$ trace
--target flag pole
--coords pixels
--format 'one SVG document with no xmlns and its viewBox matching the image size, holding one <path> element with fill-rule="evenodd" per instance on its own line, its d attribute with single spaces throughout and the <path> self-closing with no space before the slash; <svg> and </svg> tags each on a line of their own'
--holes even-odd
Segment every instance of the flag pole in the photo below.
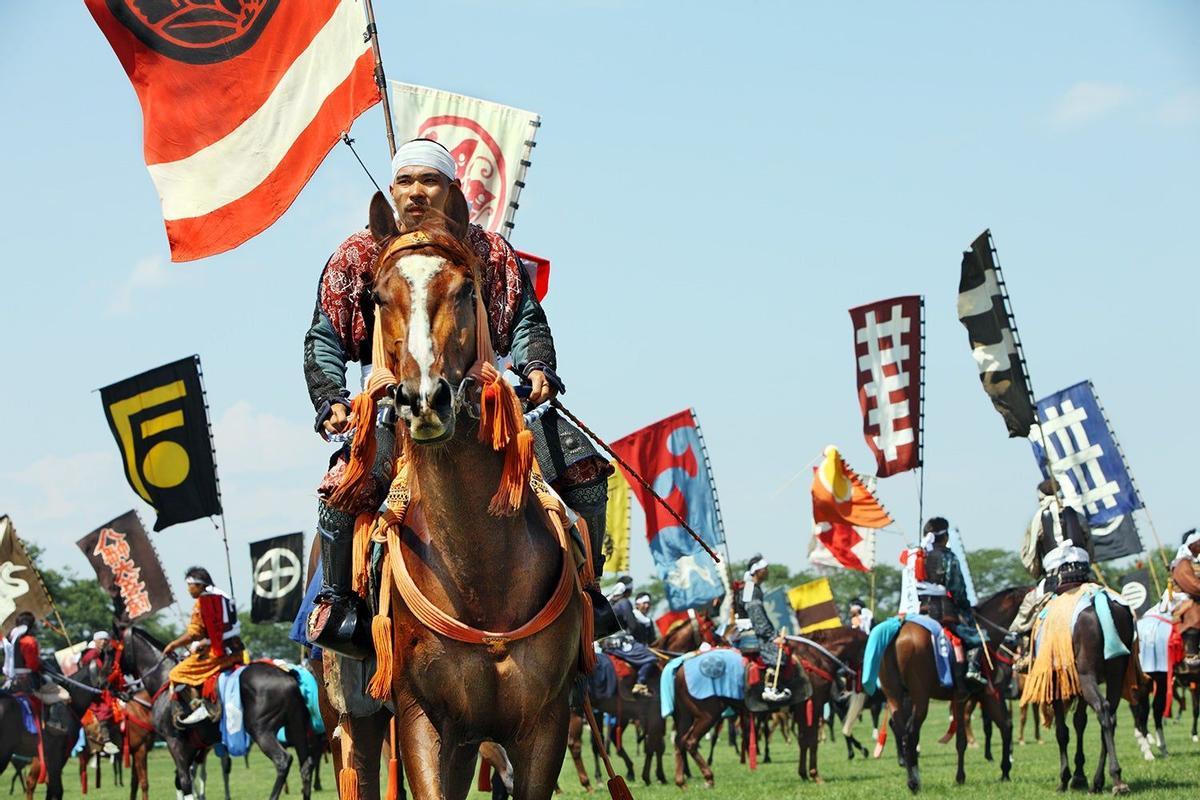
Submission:
<svg viewBox="0 0 1200 800">
<path fill-rule="evenodd" d="M 923 294 L 920 298 L 920 365 L 919 390 L 918 453 L 917 465 L 918 469 L 918 511 L 919 517 L 917 531 L 921 530 L 924 523 L 923 505 L 924 501 L 924 463 L 925 435 L 926 339 L 925 300 Z"/>
<path fill-rule="evenodd" d="M 997 283 L 1013 336 L 1014 348 L 1017 354 L 1017 359 L 1026 379 L 1027 397 L 1034 415 L 1034 419 L 1042 446 L 1042 459 L 1046 473 L 1055 490 L 1052 496 L 1056 514 L 1061 514 L 1062 506 L 1060 501 L 1058 483 L 1052 470 L 1048 445 L 1043 428 L 1036 396 L 1033 390 L 1032 379 L 1024 353 L 1022 343 L 999 260 L 998 255 L 990 229 L 987 230 L 988 246 L 996 273 Z"/>
<path fill-rule="evenodd" d="M 208 429 L 210 448 L 213 462 L 214 480 L 220 512 L 220 527 L 225 555 L 230 592 L 230 599 L 236 609 L 236 598 L 232 571 L 230 551 L 227 535 L 227 529 L 220 487 L 215 446 L 212 429 L 211 416 L 200 358 L 198 354 L 192 354 L 196 366 L 205 412 L 206 424 Z M 210 521 L 217 527 L 216 523 L 210 516 Z"/>
<path fill-rule="evenodd" d="M 1108 418 L 1107 413 L 1090 379 L 1088 385 L 1100 411 L 1106 427 L 1116 447 L 1134 490 L 1137 495 L 1138 500 L 1142 502 L 1142 509 L 1146 514 L 1159 555 L 1163 560 L 1164 565 L 1169 575 L 1170 567 L 1165 555 L 1163 546 L 1159 537 L 1150 511 L 1143 498 L 1142 493 L 1113 428 Z M 1136 528 L 1136 524 L 1133 520 L 1131 510 L 1130 517 Z M 1155 581 L 1157 589 L 1158 585 L 1156 576 Z"/>
<path fill-rule="evenodd" d="M 395 155 L 397 149 L 391 111 L 387 93 L 386 81 L 374 12 L 371 0 L 364 0 L 364 8 L 367 20 L 367 28 L 363 38 L 371 43 L 375 61 L 375 81 L 380 91 L 381 103 L 383 109 L 390 157 Z"/>
</svg>

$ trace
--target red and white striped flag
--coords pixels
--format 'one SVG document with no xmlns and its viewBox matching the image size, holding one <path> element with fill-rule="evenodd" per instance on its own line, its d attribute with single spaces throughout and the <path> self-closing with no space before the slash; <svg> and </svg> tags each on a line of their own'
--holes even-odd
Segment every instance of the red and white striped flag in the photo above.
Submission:
<svg viewBox="0 0 1200 800">
<path fill-rule="evenodd" d="M 920 423 L 922 393 L 921 378 L 923 297 L 908 295 L 850 309 L 854 329 L 857 385 L 866 442 L 876 456 L 878 477 L 887 477 L 921 466 Z"/>
<path fill-rule="evenodd" d="M 268 228 L 287 209 L 341 135 L 361 113 L 380 100 L 362 2 L 358 0 L 220 0 L 84 0 L 135 87 L 143 112 L 145 160 L 160 196 L 173 261 L 193 260 L 229 250 Z"/>
</svg>

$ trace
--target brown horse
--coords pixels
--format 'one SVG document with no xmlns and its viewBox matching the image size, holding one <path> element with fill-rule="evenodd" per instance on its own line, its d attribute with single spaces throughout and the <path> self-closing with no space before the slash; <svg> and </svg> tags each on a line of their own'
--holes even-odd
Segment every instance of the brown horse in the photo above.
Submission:
<svg viewBox="0 0 1200 800">
<path fill-rule="evenodd" d="M 853 688 L 862 669 L 862 660 L 868 636 L 857 629 L 843 627 L 812 632 L 803 637 L 807 642 L 793 638 L 789 640 L 795 654 L 808 674 L 812 685 L 812 695 L 806 702 L 792 707 L 793 720 L 797 726 L 799 751 L 798 773 L 802 779 L 822 783 L 817 766 L 817 754 L 819 735 L 822 722 L 822 709 L 832 698 L 837 683 L 836 679 L 840 672 L 848 688 Z"/>
<path fill-rule="evenodd" d="M 149 786 L 147 763 L 148 755 L 154 743 L 155 736 L 152 712 L 153 704 L 150 694 L 143 689 L 131 695 L 125 705 L 125 715 L 124 746 L 129 758 L 131 774 L 130 785 L 130 800 L 135 800 L 140 787 L 142 800 L 148 800 Z"/>
<path fill-rule="evenodd" d="M 1126 605 L 1109 602 L 1114 625 L 1129 654 L 1104 659 L 1104 637 L 1094 606 L 1090 604 L 1079 613 L 1071 637 L 1076 669 L 1079 681 L 1078 694 L 1082 701 L 1076 703 L 1073 722 L 1076 733 L 1075 769 L 1072 775 L 1068 755 L 1069 731 L 1066 721 L 1067 708 L 1073 698 L 1060 698 L 1053 701 L 1056 736 L 1060 752 L 1060 789 L 1089 787 L 1084 770 L 1083 734 L 1087 723 L 1087 712 L 1089 707 L 1096 713 L 1102 733 L 1099 761 L 1091 783 L 1091 792 L 1101 792 L 1105 783 L 1104 773 L 1107 759 L 1111 759 L 1109 770 L 1113 783 L 1113 794 L 1128 794 L 1129 788 L 1122 779 L 1115 743 L 1116 712 L 1125 688 L 1129 670 L 1136 669 L 1135 644 L 1135 625 L 1133 613 Z M 1103 694 L 1099 687 L 1102 682 L 1106 687 Z"/>
<path fill-rule="evenodd" d="M 474 257 L 457 239 L 440 233 L 400 236 L 390 205 L 380 192 L 372 199 L 369 228 L 381 247 L 374 288 L 377 307 L 375 372 L 394 381 L 410 485 L 418 501 L 399 532 L 389 533 L 389 559 L 397 590 L 380 601 L 390 604 L 395 654 L 391 691 L 397 714 L 399 744 L 411 793 L 418 798 L 464 798 L 469 791 L 481 740 L 502 744 L 513 765 L 516 797 L 545 800 L 552 796 L 565 750 L 569 717 L 568 700 L 582 654 L 580 644 L 587 611 L 581 592 L 571 590 L 548 621 L 544 612 L 566 575 L 575 586 L 571 557 L 535 498 L 522 499 L 525 483 L 511 480 L 524 431 L 507 439 L 519 446 L 502 453 L 480 438 L 465 409 L 475 401 L 471 389 L 486 383 L 495 414 L 506 414 L 505 402 L 517 403 L 492 374 L 486 319 Z M 510 486 L 515 513 L 506 513 L 497 487 Z M 541 630 L 518 637 L 484 632 L 515 632 L 535 619 Z M 438 633 L 413 612 L 443 622 Z M 373 418 L 356 410 L 356 417 L 368 425 Z"/>
<path fill-rule="evenodd" d="M 999 642 L 987 644 L 989 662 L 996 665 L 991 684 L 985 688 L 942 687 L 938 679 L 931 635 L 922 625 L 910 623 L 902 625 L 895 639 L 885 649 L 879 671 L 879 685 L 887 699 L 900 760 L 907 771 L 908 788 L 914 793 L 920 790 L 920 776 L 918 763 L 920 730 L 926 716 L 930 699 L 950 701 L 956 729 L 957 767 L 956 782 L 965 783 L 964 759 L 968 740 L 963 707 L 970 696 L 978 697 L 986 711 L 1000 728 L 1002 741 L 1001 780 L 1008 781 L 1011 768 L 1011 722 L 1007 704 L 996 687 L 1003 687 L 1011 676 L 1009 666 L 997 656 Z M 995 629 L 1008 630 L 1029 587 L 1015 587 L 998 592 L 977 607 L 977 618 Z"/>
</svg>

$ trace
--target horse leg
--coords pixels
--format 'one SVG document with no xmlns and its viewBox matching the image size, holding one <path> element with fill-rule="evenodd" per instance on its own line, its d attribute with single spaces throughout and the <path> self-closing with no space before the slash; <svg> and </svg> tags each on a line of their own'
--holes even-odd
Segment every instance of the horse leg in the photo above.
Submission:
<svg viewBox="0 0 1200 800">
<path fill-rule="evenodd" d="M 567 746 L 581 785 L 589 794 L 593 791 L 582 756 L 582 737 L 583 719 L 577 714 L 572 714 L 568 726 Z"/>
<path fill-rule="evenodd" d="M 440 774 L 440 735 L 421 707 L 411 695 L 402 692 L 396 699 L 397 727 L 404 767 L 412 796 L 417 800 L 440 800 L 443 796 Z M 356 756 L 359 748 L 355 746 Z M 379 753 L 379 746 L 374 751 Z"/>
<path fill-rule="evenodd" d="M 928 696 L 922 693 L 913 696 L 911 713 L 907 717 L 905 728 L 905 756 L 908 767 L 908 787 L 914 794 L 920 790 L 919 755 L 919 742 L 920 732 L 928 711 Z"/>
<path fill-rule="evenodd" d="M 557 778 L 561 768 L 561 758 L 565 745 L 569 713 L 568 699 L 565 693 L 546 707 L 540 719 L 528 727 L 528 733 L 504 746 L 513 765 L 514 787 L 513 796 L 525 800 L 550 800 L 556 789 Z M 470 785 L 468 772 L 466 790 Z M 467 796 L 465 790 L 461 797 Z"/>
<path fill-rule="evenodd" d="M 628 781 L 634 781 L 636 777 L 633 761 L 627 753 L 623 745 L 623 735 L 625 727 L 624 720 L 618 719 L 613 728 L 612 737 L 616 753 L 623 761 L 626 767 L 626 777 Z"/>
<path fill-rule="evenodd" d="M 1163 718 L 1165 710 L 1167 697 L 1167 678 L 1166 673 L 1155 673 L 1153 677 L 1155 688 L 1155 694 L 1153 702 L 1153 712 L 1157 742 L 1161 755 L 1166 758 L 1169 754 L 1163 728 Z"/>
<path fill-rule="evenodd" d="M 1099 716 L 1102 733 L 1101 767 L 1106 756 L 1110 760 L 1109 771 L 1113 784 L 1113 794 L 1124 794 L 1130 791 L 1128 785 L 1123 781 L 1115 744 L 1116 712 L 1122 696 L 1123 683 L 1130 656 L 1105 661 L 1106 696 L 1101 700 L 1099 693 L 1099 688 L 1094 681 L 1084 681 L 1081 687 L 1087 699 L 1089 689 L 1101 703 L 1102 712 Z M 1091 789 L 1096 792 L 1103 788 L 1103 773 L 1098 769 Z"/>
<path fill-rule="evenodd" d="M 678 699 L 674 715 L 674 734 L 673 739 L 675 755 L 675 782 L 678 788 L 686 788 L 685 768 L 686 764 L 686 757 L 684 747 L 684 738 L 694 723 L 692 715 Z"/>
<path fill-rule="evenodd" d="M 386 734 L 389 727 L 390 715 L 386 709 L 382 709 L 369 716 L 363 717 L 346 716 L 342 723 L 349 731 L 353 742 L 352 763 L 348 765 L 356 771 L 359 779 L 360 795 L 363 800 L 379 800 L 380 796 L 379 780 L 381 755 Z"/>
<path fill-rule="evenodd" d="M 1150 761 L 1154 760 L 1148 733 L 1150 709 L 1150 701 L 1148 693 L 1139 689 L 1135 700 L 1129 705 L 1134 722 L 1134 736 L 1145 760 Z M 1159 696 L 1156 688 L 1156 702 Z"/>
<path fill-rule="evenodd" d="M 274 731 L 252 730 L 250 732 L 253 739 L 263 752 L 272 762 L 276 770 L 276 776 L 274 784 L 269 796 L 271 800 L 278 800 L 281 794 L 292 764 L 293 758 L 284 748 L 278 740 Z"/>
<path fill-rule="evenodd" d="M 1066 707 L 1063 700 L 1053 700 L 1053 709 L 1056 737 L 1060 753 L 1060 782 L 1059 791 L 1066 791 L 1069 785 L 1071 777 L 1070 766 L 1068 751 L 1070 733 L 1066 720 Z"/>
<path fill-rule="evenodd" d="M 715 711 L 708 707 L 701 706 L 700 711 L 684 739 L 685 751 L 689 753 L 699 769 L 707 788 L 712 788 L 714 784 L 714 775 L 710 765 L 703 757 L 700 751 L 699 744 L 704 735 L 710 730 L 721 715 L 722 706 L 717 704 Z"/>
<path fill-rule="evenodd" d="M 177 738 L 173 737 L 167 741 L 168 749 L 172 756 L 176 770 L 175 786 L 179 797 L 183 800 L 194 800 L 193 790 L 192 765 L 194 756 L 189 747 Z"/>
<path fill-rule="evenodd" d="M 982 706 L 983 712 L 999 730 L 1001 739 L 1001 781 L 1010 781 L 1012 746 L 1012 715 L 1009 703 L 997 695 L 985 693 L 982 700 Z"/>
<path fill-rule="evenodd" d="M 980 705 L 980 711 L 985 743 L 984 742 L 985 760 L 989 762 L 993 761 L 992 743 L 994 730 L 994 722 L 985 705 Z"/>
<path fill-rule="evenodd" d="M 479 759 L 479 750 L 478 745 L 465 744 L 455 747 L 443 746 L 441 755 L 445 797 L 449 800 L 464 800 L 468 795 L 472 787 L 475 766 Z"/>
<path fill-rule="evenodd" d="M 1193 721 L 1192 724 L 1191 736 L 1193 742 L 1200 742 L 1200 733 L 1198 733 L 1198 721 L 1200 721 L 1200 679 L 1191 688 Z"/>
<path fill-rule="evenodd" d="M 136 750 L 132 756 L 131 764 L 136 768 L 137 781 L 131 781 L 130 800 L 135 800 L 135 791 L 140 788 L 142 800 L 149 800 L 148 757 L 151 741 L 148 735 L 144 742 Z"/>
<path fill-rule="evenodd" d="M 1084 732 L 1086 728 L 1089 703 L 1084 700 L 1077 700 L 1074 716 L 1074 725 L 1076 740 L 1075 769 L 1070 785 L 1073 789 L 1086 789 L 1088 785 L 1086 776 L 1084 772 L 1085 759 L 1084 744 Z M 1100 717 L 1100 710 L 1097 708 L 1097 716 Z M 1081 676 L 1081 683 L 1086 679 Z"/>
<path fill-rule="evenodd" d="M 1019 733 L 1017 743 L 1022 746 L 1025 744 L 1024 733 L 1027 721 L 1028 711 L 1028 706 L 1024 705 L 1020 706 Z M 1035 714 L 1035 727 L 1037 724 L 1037 719 Z"/>
<path fill-rule="evenodd" d="M 710 744 L 708 759 L 711 763 L 713 759 L 716 745 L 722 731 L 724 724 L 724 719 L 718 721 L 716 726 L 711 733 L 709 738 Z"/>
<path fill-rule="evenodd" d="M 955 738 L 957 757 L 956 783 L 961 786 L 965 781 L 965 753 L 967 745 L 966 701 L 956 694 L 951 701 L 951 710 L 956 726 L 956 734 Z"/>
<path fill-rule="evenodd" d="M 232 767 L 232 758 L 226 753 L 220 757 L 220 764 L 223 786 L 225 800 L 231 800 L 230 787 L 230 778 Z"/>
</svg>

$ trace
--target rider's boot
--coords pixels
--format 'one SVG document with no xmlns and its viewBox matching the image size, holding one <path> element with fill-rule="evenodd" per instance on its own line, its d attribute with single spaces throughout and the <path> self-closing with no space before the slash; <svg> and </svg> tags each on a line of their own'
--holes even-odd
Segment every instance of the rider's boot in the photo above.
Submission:
<svg viewBox="0 0 1200 800">
<path fill-rule="evenodd" d="M 603 573 L 605 560 L 604 541 L 606 528 L 607 478 L 597 480 L 566 488 L 563 494 L 563 501 L 585 520 L 588 532 L 594 573 L 597 579 L 592 585 L 584 587 L 591 600 L 593 608 L 594 638 L 600 640 L 623 630 L 608 600 L 600 589 L 598 580 Z"/>
<path fill-rule="evenodd" d="M 347 657 L 360 660 L 366 659 L 373 651 L 366 603 L 352 589 L 352 546 L 354 527 L 354 515 L 331 508 L 322 500 L 319 509 L 318 533 L 320 540 L 323 580 L 322 588 L 314 601 L 314 607 L 308 621 L 308 638 L 311 643 Z"/>
<path fill-rule="evenodd" d="M 776 681 L 776 671 L 772 666 L 764 671 L 764 681 L 762 693 L 762 698 L 765 702 L 772 703 L 783 702 L 791 698 L 791 691 L 788 687 L 778 688 L 772 688 Z"/>
<path fill-rule="evenodd" d="M 982 673 L 981 666 L 981 647 L 973 647 L 966 654 L 966 662 L 965 677 L 966 681 L 979 685 L 986 685 L 987 681 Z"/>
<path fill-rule="evenodd" d="M 176 687 L 176 701 L 177 709 L 175 715 L 175 722 L 178 727 L 185 727 L 199 723 L 209 719 L 209 714 L 205 705 L 195 694 L 195 690 L 186 686 Z"/>
</svg>

